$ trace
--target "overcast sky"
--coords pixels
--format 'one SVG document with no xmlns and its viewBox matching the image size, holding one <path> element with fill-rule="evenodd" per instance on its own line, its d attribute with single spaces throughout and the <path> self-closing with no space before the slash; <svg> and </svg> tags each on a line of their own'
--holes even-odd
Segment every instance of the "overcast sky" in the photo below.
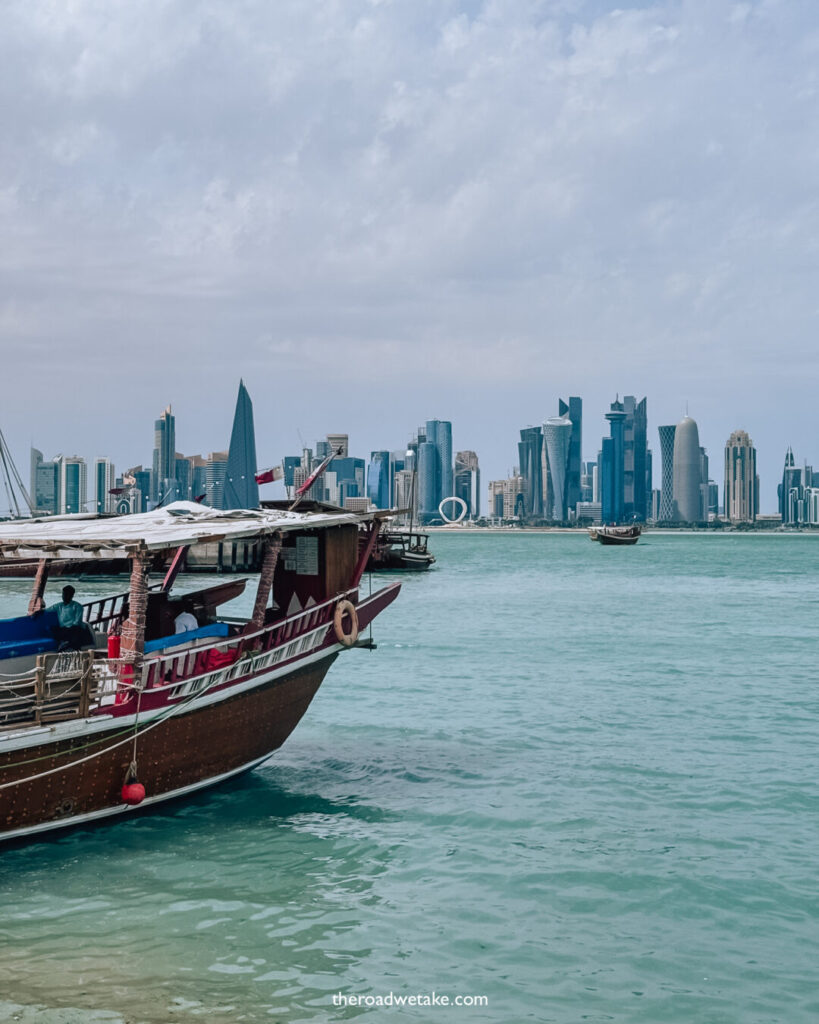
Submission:
<svg viewBox="0 0 819 1024">
<path fill-rule="evenodd" d="M 599 0 L 202 0 L 5 0 L 0 11 L 0 340 L 4 386 L 0 422 L 26 480 L 31 441 L 46 454 L 110 455 L 119 469 L 151 459 L 153 420 L 170 401 L 177 416 L 177 448 L 187 454 L 226 448 L 239 377 L 244 377 L 254 402 L 259 463 L 270 464 L 331 431 L 349 431 L 354 454 L 402 446 L 427 417 L 452 419 L 455 447 L 477 450 L 485 483 L 512 470 L 520 428 L 556 413 L 559 396 L 584 397 L 584 455 L 595 458 L 614 394 L 646 395 L 659 487 L 658 425 L 694 415 L 721 485 L 723 444 L 734 428 L 748 429 L 759 450 L 764 512 L 774 510 L 785 445 L 819 466 L 819 352 L 817 345 L 819 210 L 819 6 L 812 0 L 643 2 L 618 6 Z"/>
</svg>

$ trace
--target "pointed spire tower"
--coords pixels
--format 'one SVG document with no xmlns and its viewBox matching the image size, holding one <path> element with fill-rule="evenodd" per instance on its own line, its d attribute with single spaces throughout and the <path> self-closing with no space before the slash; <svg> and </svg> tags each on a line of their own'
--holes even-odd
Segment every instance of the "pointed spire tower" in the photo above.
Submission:
<svg viewBox="0 0 819 1024">
<path fill-rule="evenodd" d="M 227 509 L 256 508 L 259 504 L 258 486 L 255 479 L 257 469 L 255 439 L 252 402 L 242 380 L 240 382 L 228 456 L 223 507 Z"/>
</svg>

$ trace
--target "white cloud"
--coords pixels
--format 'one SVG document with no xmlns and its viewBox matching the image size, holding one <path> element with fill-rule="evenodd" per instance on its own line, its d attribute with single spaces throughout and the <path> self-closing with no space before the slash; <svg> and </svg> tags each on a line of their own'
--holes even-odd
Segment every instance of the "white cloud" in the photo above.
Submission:
<svg viewBox="0 0 819 1024">
<path fill-rule="evenodd" d="M 37 340 L 60 351 L 61 381 L 83 374 L 112 336 L 128 338 L 119 366 L 138 381 L 151 420 L 156 367 L 145 362 L 161 343 L 164 367 L 178 382 L 220 401 L 224 377 L 251 363 L 262 391 L 309 374 L 320 403 L 333 404 L 339 380 L 392 391 L 396 424 L 371 426 L 367 444 L 401 444 L 422 408 L 433 375 L 441 415 L 447 389 L 471 392 L 451 405 L 494 410 L 464 425 L 462 442 L 499 463 L 517 425 L 551 413 L 558 391 L 586 394 L 588 405 L 619 389 L 648 391 L 651 403 L 678 403 L 674 380 L 716 405 L 713 446 L 743 411 L 771 404 L 770 353 L 778 338 L 806 360 L 782 401 L 813 409 L 817 367 L 812 358 L 817 224 L 817 14 L 808 2 L 728 4 L 683 0 L 634 5 L 518 0 L 371 3 L 149 0 L 139 4 L 110 0 L 19 0 L 6 5 L 0 48 L 0 95 L 6 122 L 0 145 L 0 287 L 13 314 L 0 319 L 0 345 L 23 396 L 43 367 L 19 354 Z M 709 378 L 743 365 L 743 389 L 735 395 Z M 285 428 L 298 388 L 279 395 L 277 431 Z M 126 446 L 135 423 L 113 421 L 111 446 Z M 227 368 L 213 381 L 190 367 L 220 365 Z M 816 413 L 805 412 L 799 429 L 816 434 Z M 24 400 L 3 414 L 28 417 Z M 48 401 L 58 422 L 61 398 Z"/>
</svg>

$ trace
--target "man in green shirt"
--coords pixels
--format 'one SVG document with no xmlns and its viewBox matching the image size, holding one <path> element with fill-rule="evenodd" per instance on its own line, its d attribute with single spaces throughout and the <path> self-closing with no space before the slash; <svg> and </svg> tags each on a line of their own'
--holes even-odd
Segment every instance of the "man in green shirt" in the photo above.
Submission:
<svg viewBox="0 0 819 1024">
<path fill-rule="evenodd" d="M 83 606 L 74 600 L 75 588 L 67 584 L 62 591 L 62 600 L 48 607 L 47 611 L 57 613 L 58 624 L 54 629 L 55 638 L 60 646 L 72 647 L 78 649 L 94 642 L 89 630 L 83 621 Z"/>
</svg>

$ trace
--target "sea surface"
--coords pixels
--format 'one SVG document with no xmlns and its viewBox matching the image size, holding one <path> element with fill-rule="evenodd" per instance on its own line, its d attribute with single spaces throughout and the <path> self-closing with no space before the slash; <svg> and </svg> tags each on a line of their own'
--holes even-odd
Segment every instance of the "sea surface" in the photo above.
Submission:
<svg viewBox="0 0 819 1024">
<path fill-rule="evenodd" d="M 819 1016 L 819 538 L 797 535 L 648 535 L 634 548 L 599 547 L 580 534 L 434 534 L 435 570 L 405 579 L 401 597 L 375 624 L 376 651 L 353 650 L 337 660 L 307 715 L 283 749 L 261 768 L 208 793 L 145 815 L 0 850 L 0 1020 L 39 1024 L 86 1022 L 317 1022 L 335 1020 L 454 1022 L 590 1022 L 815 1024 Z M 385 1000 L 433 994 L 488 1001 L 484 1006 L 337 1007 L 338 995 Z M 29 584 L 2 582 L 0 614 L 24 611 Z M 77 597 L 88 600 L 111 584 L 84 582 Z"/>
</svg>

